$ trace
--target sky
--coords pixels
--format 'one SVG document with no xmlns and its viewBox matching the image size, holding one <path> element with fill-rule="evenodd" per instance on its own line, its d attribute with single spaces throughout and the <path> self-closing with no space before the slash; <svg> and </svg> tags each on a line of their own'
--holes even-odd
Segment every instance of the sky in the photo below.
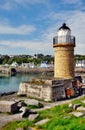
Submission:
<svg viewBox="0 0 85 130">
<path fill-rule="evenodd" d="M 53 36 L 57 36 L 57 32 L 60 26 L 65 22 L 67 25 L 71 30 L 71 35 L 76 37 L 76 41 L 75 54 L 78 54 L 85 55 L 85 0 L 0 0 L 0 54 L 16 55 L 23 54 L 30 55 L 39 54 L 41 53 L 47 55 L 54 55 L 53 42 Z"/>
</svg>

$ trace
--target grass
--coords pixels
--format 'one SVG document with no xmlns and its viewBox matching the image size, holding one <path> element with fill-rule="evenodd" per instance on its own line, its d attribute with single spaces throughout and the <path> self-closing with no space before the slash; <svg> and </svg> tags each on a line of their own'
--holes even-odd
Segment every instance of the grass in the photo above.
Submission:
<svg viewBox="0 0 85 130">
<path fill-rule="evenodd" d="M 60 117 L 56 118 L 58 117 L 53 118 L 47 123 L 41 126 L 39 126 L 40 129 L 47 130 L 85 130 L 85 126 L 84 121 L 85 123 L 85 118 L 76 118 L 72 116 L 71 117 L 65 118 L 62 117 L 58 118 Z"/>
<path fill-rule="evenodd" d="M 49 120 L 48 122 L 42 125 L 38 125 L 37 128 L 37 130 L 85 130 L 85 117 L 78 117 L 78 118 L 73 116 L 71 113 L 73 110 L 73 109 L 68 107 L 68 104 L 63 104 L 65 105 L 59 105 L 54 107 L 50 109 L 45 110 L 38 112 L 40 116 L 39 118 L 32 122 L 28 121 L 28 119 L 24 121 L 21 121 L 11 122 L 4 126 L 1 130 L 16 130 L 16 128 L 20 128 L 21 127 L 25 130 L 27 130 L 28 126 L 30 126 L 35 127 L 34 123 L 40 120 L 48 118 Z M 84 98 L 74 100 L 73 102 L 72 100 L 72 104 L 76 104 L 80 103 L 81 105 L 85 106 L 85 104 L 81 102 L 81 101 L 85 99 L 85 97 L 82 97 Z M 33 107 L 35 107 L 34 105 Z"/>
<path fill-rule="evenodd" d="M 49 117 L 47 118 L 52 118 L 56 116 L 58 116 L 59 117 L 63 115 L 63 116 L 66 115 L 72 111 L 72 109 L 68 107 L 68 104 L 64 104 L 66 105 L 60 105 L 53 107 L 53 108 L 42 111 L 39 112 L 39 113 L 42 118 L 43 119 Z"/>
<path fill-rule="evenodd" d="M 23 128 L 23 130 L 29 130 L 27 129 L 29 125 L 30 126 L 34 124 L 33 123 L 27 120 L 27 119 L 23 121 L 18 121 L 10 122 L 6 125 L 0 129 L 1 130 L 16 130 L 18 128 Z"/>
</svg>

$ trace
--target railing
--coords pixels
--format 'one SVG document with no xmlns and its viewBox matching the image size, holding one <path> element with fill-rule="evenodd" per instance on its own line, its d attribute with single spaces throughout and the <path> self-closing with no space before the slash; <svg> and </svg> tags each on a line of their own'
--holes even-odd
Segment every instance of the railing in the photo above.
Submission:
<svg viewBox="0 0 85 130">
<path fill-rule="evenodd" d="M 63 43 L 67 44 L 65 43 L 70 44 L 75 44 L 75 37 L 73 36 L 57 36 L 53 38 L 53 44 L 65 44 Z"/>
</svg>

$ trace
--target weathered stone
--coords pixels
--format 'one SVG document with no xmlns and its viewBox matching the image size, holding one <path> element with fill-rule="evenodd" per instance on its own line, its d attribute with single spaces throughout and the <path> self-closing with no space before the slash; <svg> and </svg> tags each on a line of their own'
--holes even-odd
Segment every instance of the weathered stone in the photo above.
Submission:
<svg viewBox="0 0 85 130">
<path fill-rule="evenodd" d="M 18 94 L 19 95 L 28 95 L 26 96 L 31 97 L 45 100 L 50 101 L 51 101 L 51 91 L 52 93 L 51 89 L 52 89 L 50 84 L 45 83 L 47 84 L 40 84 L 34 83 L 36 84 L 32 83 L 30 83 L 24 82 L 26 83 L 21 82 L 23 83 L 20 83 Z"/>
<path fill-rule="evenodd" d="M 81 102 L 85 104 L 85 100 L 81 100 L 83 101 Z"/>
<path fill-rule="evenodd" d="M 82 105 L 80 104 L 74 104 L 73 107 L 74 111 L 75 110 Z"/>
<path fill-rule="evenodd" d="M 72 112 L 73 115 L 77 117 L 85 116 L 84 115 L 84 113 L 80 112 Z"/>
<path fill-rule="evenodd" d="M 24 82 L 20 83 L 19 89 L 18 91 L 18 95 L 27 95 L 25 96 L 30 97 L 43 100 L 48 101 L 55 101 L 59 100 L 64 99 L 67 97 L 72 97 L 74 96 L 73 81 L 70 79 L 57 79 L 49 80 L 41 79 L 43 80 L 39 79 L 35 79 L 29 82 Z M 69 95 L 68 93 L 69 90 Z"/>
<path fill-rule="evenodd" d="M 68 106 L 69 108 L 73 108 L 73 104 L 71 102 Z"/>
<path fill-rule="evenodd" d="M 19 89 L 17 95 L 20 95 L 18 96 L 23 95 L 27 95 L 28 83 L 27 83 L 21 82 L 23 83 L 20 83 Z"/>
<path fill-rule="evenodd" d="M 25 99 L 24 102 L 25 104 L 33 106 L 38 106 L 36 107 L 41 108 L 45 106 L 37 100 L 35 99 Z"/>
<path fill-rule="evenodd" d="M 17 105 L 19 106 L 17 107 L 21 107 L 20 108 L 24 106 L 28 106 L 27 105 L 24 101 L 19 101 Z"/>
<path fill-rule="evenodd" d="M 28 105 L 34 105 L 38 106 L 39 102 L 38 100 L 34 99 L 25 99 L 24 102 Z"/>
<path fill-rule="evenodd" d="M 27 117 L 29 114 L 30 110 L 26 107 L 22 107 L 21 109 L 20 107 L 21 117 Z"/>
<path fill-rule="evenodd" d="M 66 42 L 67 46 L 62 46 L 61 48 L 61 44 L 63 43 L 59 44 L 58 43 L 58 47 L 54 47 L 55 60 L 54 69 L 54 77 L 57 78 L 65 78 L 69 79 L 70 78 L 74 78 L 74 47 L 70 46 L 72 47 L 68 47 L 69 42 L 68 45 Z"/>
<path fill-rule="evenodd" d="M 82 106 L 81 106 L 77 108 L 77 110 L 85 112 L 85 108 Z"/>
<path fill-rule="evenodd" d="M 57 101 L 56 100 L 64 99 L 66 97 L 65 92 L 65 88 L 62 80 L 56 80 L 52 81 L 52 96 L 53 100 Z"/>
<path fill-rule="evenodd" d="M 32 121 L 39 117 L 39 114 L 32 114 L 31 115 L 30 114 L 28 118 L 31 122 Z"/>
<path fill-rule="evenodd" d="M 49 119 L 44 119 L 40 121 L 36 123 L 34 124 L 36 125 L 41 125 L 49 121 Z"/>
<path fill-rule="evenodd" d="M 18 111 L 19 109 L 18 105 L 17 107 L 17 102 L 12 101 L 8 101 L 2 100 L 0 102 L 0 112 L 5 112 L 14 113 Z"/>
</svg>

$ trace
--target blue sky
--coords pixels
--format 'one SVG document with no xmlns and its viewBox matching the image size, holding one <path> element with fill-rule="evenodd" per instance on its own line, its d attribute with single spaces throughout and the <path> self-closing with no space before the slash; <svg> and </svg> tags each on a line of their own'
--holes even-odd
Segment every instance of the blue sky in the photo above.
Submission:
<svg viewBox="0 0 85 130">
<path fill-rule="evenodd" d="M 57 31 L 58 29 L 62 24 L 62 23 L 66 22 L 69 27 L 71 28 L 71 32 L 76 38 L 76 43 L 75 54 L 84 54 L 85 56 L 85 0 L 0 0 L 0 54 L 10 54 L 8 55 L 15 54 L 28 54 L 32 55 L 40 53 L 54 55 L 54 51 L 52 45 L 53 37 L 57 35 Z"/>
</svg>

